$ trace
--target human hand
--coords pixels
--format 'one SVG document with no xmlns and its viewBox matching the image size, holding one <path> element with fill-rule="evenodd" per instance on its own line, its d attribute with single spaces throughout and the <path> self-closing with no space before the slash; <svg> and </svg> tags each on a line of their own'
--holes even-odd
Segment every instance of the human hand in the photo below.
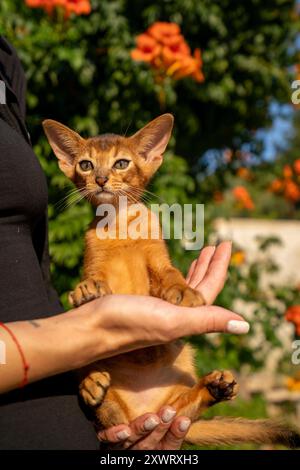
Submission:
<svg viewBox="0 0 300 470">
<path fill-rule="evenodd" d="M 250 326 L 241 316 L 221 307 L 211 306 L 193 307 L 193 308 L 177 306 L 156 297 L 129 295 L 108 295 L 73 310 L 73 314 L 76 319 L 76 328 L 82 321 L 82 327 L 87 335 L 91 346 L 86 350 L 89 355 L 87 363 L 133 350 L 170 342 L 185 336 L 196 335 L 214 332 L 226 332 L 236 334 L 244 334 L 248 332 Z M 225 279 L 228 255 L 228 250 L 226 246 L 216 251 L 215 256 L 204 255 L 207 268 L 203 278 L 196 285 L 201 287 L 201 291 L 211 302 L 221 289 Z M 196 273 L 198 277 L 201 272 L 195 266 Z M 219 265 L 221 276 L 217 275 Z M 91 356 L 91 347 L 93 348 L 93 355 Z"/>
<path fill-rule="evenodd" d="M 111 427 L 98 433 L 99 440 L 107 447 L 113 449 L 148 450 L 176 450 L 180 448 L 185 437 L 189 429 L 191 422 L 189 418 L 182 416 L 176 417 L 176 412 L 171 406 L 164 406 L 157 414 L 151 413 L 147 413 L 135 419 L 128 425 L 123 424 Z"/>
<path fill-rule="evenodd" d="M 202 249 L 198 258 L 191 264 L 187 277 L 187 281 L 190 286 L 191 287 L 201 292 L 207 304 L 212 304 L 223 288 L 226 280 L 227 272 L 231 256 L 232 243 L 229 241 L 225 241 L 216 246 L 207 246 Z"/>
</svg>

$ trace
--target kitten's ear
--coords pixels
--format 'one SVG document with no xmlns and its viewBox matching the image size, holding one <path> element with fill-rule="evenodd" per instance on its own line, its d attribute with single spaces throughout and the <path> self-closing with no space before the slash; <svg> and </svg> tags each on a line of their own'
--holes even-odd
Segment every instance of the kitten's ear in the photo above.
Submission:
<svg viewBox="0 0 300 470">
<path fill-rule="evenodd" d="M 81 136 L 64 125 L 56 121 L 47 119 L 42 124 L 45 132 L 52 149 L 59 161 L 59 167 L 68 178 L 72 179 L 75 173 L 74 158 L 77 156 L 85 141 Z"/>
<path fill-rule="evenodd" d="M 163 114 L 152 121 L 132 136 L 129 138 L 135 147 L 135 150 L 149 162 L 154 163 L 158 167 L 162 161 L 162 156 L 168 144 L 172 131 L 174 121 L 174 117 L 170 114 Z"/>
</svg>

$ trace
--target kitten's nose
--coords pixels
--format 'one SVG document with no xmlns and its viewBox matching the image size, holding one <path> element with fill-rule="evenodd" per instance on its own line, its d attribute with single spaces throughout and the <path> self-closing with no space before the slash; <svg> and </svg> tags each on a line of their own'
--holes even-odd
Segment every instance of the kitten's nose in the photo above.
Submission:
<svg viewBox="0 0 300 470">
<path fill-rule="evenodd" d="M 101 187 L 103 187 L 105 185 L 109 178 L 107 176 L 103 176 L 104 175 L 100 176 L 97 176 L 96 179 L 96 183 Z"/>
</svg>

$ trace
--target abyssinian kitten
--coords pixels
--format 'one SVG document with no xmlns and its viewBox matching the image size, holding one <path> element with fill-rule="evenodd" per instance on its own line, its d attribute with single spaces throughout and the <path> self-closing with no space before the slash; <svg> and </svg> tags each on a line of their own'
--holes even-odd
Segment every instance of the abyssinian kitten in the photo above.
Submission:
<svg viewBox="0 0 300 470">
<path fill-rule="evenodd" d="M 230 371 L 215 371 L 199 379 L 195 373 L 194 352 L 190 345 L 177 341 L 164 345 L 147 348 L 100 361 L 84 369 L 79 389 L 84 402 L 93 409 L 98 423 L 103 428 L 122 423 L 127 423 L 145 412 L 157 412 L 163 405 L 172 405 L 178 414 L 187 416 L 193 421 L 186 437 L 187 442 L 199 445 L 217 445 L 243 442 L 278 443 L 291 447 L 300 446 L 300 437 L 297 432 L 284 425 L 267 420 L 225 419 L 199 420 L 200 415 L 209 407 L 218 402 L 232 399 L 236 396 L 238 387 Z M 127 196 L 129 206 L 141 199 L 145 187 L 161 164 L 173 128 L 173 115 L 165 114 L 158 117 L 130 137 L 108 134 L 86 139 L 64 125 L 53 120 L 44 121 L 43 126 L 51 146 L 58 159 L 59 167 L 78 189 L 96 207 L 107 202 L 115 206 L 118 220 L 118 196 Z M 71 303 L 76 307 L 93 299 L 110 293 L 148 295 L 159 297 L 177 305 L 192 306 L 203 305 L 204 301 L 200 293 L 188 286 L 183 276 L 171 263 L 165 243 L 161 237 L 157 239 L 105 239 L 97 237 L 96 228 L 99 217 L 95 217 L 86 233 L 83 280 L 70 295 Z"/>
</svg>

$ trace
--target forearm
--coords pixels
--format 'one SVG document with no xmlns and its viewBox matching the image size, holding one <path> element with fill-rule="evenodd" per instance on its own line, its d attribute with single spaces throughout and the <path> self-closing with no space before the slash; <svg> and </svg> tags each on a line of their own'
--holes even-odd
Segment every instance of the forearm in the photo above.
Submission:
<svg viewBox="0 0 300 470">
<path fill-rule="evenodd" d="M 90 363 L 137 349 L 169 342 L 185 336 L 220 331 L 242 334 L 247 333 L 249 326 L 240 316 L 219 307 L 211 307 L 189 308 L 176 306 L 160 299 L 148 296 L 116 295 L 106 295 L 100 299 L 92 301 L 66 313 L 32 322 L 18 322 L 6 324 L 18 340 L 29 366 L 28 381 L 32 382 L 52 375 L 79 368 Z M 0 364 L 0 394 L 19 386 L 24 376 L 20 352 L 8 332 L 0 327 L 0 340 L 6 344 L 6 365 Z"/>
<path fill-rule="evenodd" d="M 96 359 L 101 353 L 101 348 L 93 340 L 89 325 L 87 306 L 82 308 L 48 318 L 29 321 L 12 322 L 6 324 L 9 329 L 15 336 L 22 349 L 28 365 L 28 381 L 32 382 L 50 376 L 80 367 Z M 19 387 L 25 374 L 20 353 L 10 334 L 4 329 L 0 327 L 0 340 L 4 342 L 6 353 L 6 364 L 0 365 L 0 393 Z M 103 350 L 106 348 L 103 338 Z"/>
</svg>

